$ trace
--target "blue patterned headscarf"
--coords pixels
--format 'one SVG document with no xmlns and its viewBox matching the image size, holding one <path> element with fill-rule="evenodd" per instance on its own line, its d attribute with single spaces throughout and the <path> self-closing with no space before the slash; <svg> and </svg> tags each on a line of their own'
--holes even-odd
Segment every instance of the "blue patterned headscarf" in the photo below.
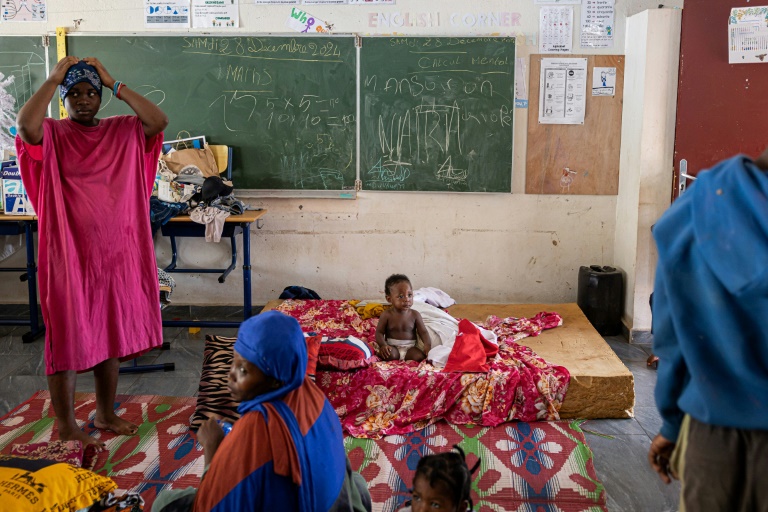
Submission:
<svg viewBox="0 0 768 512">
<path fill-rule="evenodd" d="M 60 87 L 60 95 L 63 102 L 68 93 L 74 85 L 83 82 L 88 82 L 98 93 L 100 98 L 102 95 L 102 82 L 96 69 L 84 61 L 80 61 L 69 68 Z"/>
<path fill-rule="evenodd" d="M 241 324 L 234 348 L 241 356 L 255 365 L 265 374 L 281 382 L 282 386 L 240 404 L 239 410 L 241 414 L 257 408 L 263 403 L 279 399 L 301 386 L 304 381 L 307 363 L 307 353 L 306 342 L 299 323 L 296 319 L 277 311 L 269 311 L 252 317 Z"/>
</svg>

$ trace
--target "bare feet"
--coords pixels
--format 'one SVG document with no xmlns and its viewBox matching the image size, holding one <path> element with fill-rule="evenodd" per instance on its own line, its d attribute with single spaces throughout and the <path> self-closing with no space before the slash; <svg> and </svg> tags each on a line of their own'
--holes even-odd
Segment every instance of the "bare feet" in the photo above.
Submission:
<svg viewBox="0 0 768 512">
<path fill-rule="evenodd" d="M 119 417 L 111 411 L 107 415 L 102 415 L 97 412 L 97 414 L 94 420 L 94 424 L 97 428 L 111 431 L 119 435 L 135 435 L 138 431 L 138 426 Z"/>
<path fill-rule="evenodd" d="M 658 365 L 659 357 L 653 354 L 652 354 L 648 357 L 647 362 L 647 366 L 652 366 L 657 369 Z"/>
<path fill-rule="evenodd" d="M 105 443 L 97 438 L 92 437 L 87 434 L 76 425 L 73 427 L 59 425 L 59 437 L 61 441 L 80 441 L 85 449 L 92 445 L 97 451 L 102 451 L 105 447 Z"/>
</svg>

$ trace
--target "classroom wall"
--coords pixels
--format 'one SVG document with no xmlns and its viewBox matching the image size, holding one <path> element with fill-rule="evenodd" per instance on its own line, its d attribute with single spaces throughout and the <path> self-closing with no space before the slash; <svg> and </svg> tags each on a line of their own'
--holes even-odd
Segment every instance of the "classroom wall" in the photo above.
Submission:
<svg viewBox="0 0 768 512">
<path fill-rule="evenodd" d="M 615 265 L 614 242 L 617 224 L 617 208 L 626 208 L 611 196 L 524 195 L 527 111 L 517 109 L 514 132 L 513 194 L 359 192 L 357 200 L 249 197 L 243 192 L 237 193 L 252 205 L 269 209 L 261 228 L 252 227 L 253 302 L 260 305 L 276 297 L 286 285 L 302 285 L 314 289 L 324 298 L 381 298 L 384 279 L 392 272 L 408 273 L 415 287 L 434 286 L 442 289 L 460 302 L 516 303 L 523 302 L 557 303 L 575 301 L 579 265 Z M 333 24 L 337 33 L 437 35 L 519 34 L 518 57 L 538 52 L 531 36 L 537 35 L 539 6 L 531 0 L 503 0 L 468 2 L 457 0 L 398 0 L 395 6 L 304 6 L 311 14 Z M 74 27 L 74 20 L 80 19 L 78 32 L 143 32 L 142 4 L 136 0 L 61 0 L 49 4 L 48 23 L 0 24 L 0 33 L 43 33 L 59 26 Z M 177 304 L 241 304 L 241 274 L 238 270 L 222 285 L 211 275 L 176 275 L 177 287 L 171 300 Z M 240 4 L 240 33 L 264 33 L 283 26 L 291 7 Z M 216 265 L 228 259 L 229 247 L 195 240 L 180 240 L 181 264 L 189 266 Z M 616 1 L 616 47 L 598 52 L 579 49 L 577 33 L 573 52 L 624 54 L 626 17 L 659 5 L 655 0 Z M 369 26 L 369 20 L 381 21 L 380 13 L 392 20 L 394 13 L 438 13 L 439 27 L 395 27 Z M 486 12 L 509 12 L 518 25 L 507 27 L 453 26 L 450 22 L 452 12 L 469 21 Z M 24 302 L 26 289 L 14 275 L 0 275 L 1 302 Z M 156 244 L 160 264 L 170 260 L 169 243 L 161 237 Z M 4 265 L 24 262 L 19 253 Z M 664 3 L 682 8 L 682 0 Z M 110 70 L 118 80 L 120 70 Z"/>
</svg>

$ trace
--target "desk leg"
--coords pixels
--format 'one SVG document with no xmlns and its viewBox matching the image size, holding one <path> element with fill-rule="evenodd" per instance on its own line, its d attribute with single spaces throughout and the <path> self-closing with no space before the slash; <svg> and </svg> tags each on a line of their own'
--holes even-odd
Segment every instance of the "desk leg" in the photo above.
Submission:
<svg viewBox="0 0 768 512">
<path fill-rule="evenodd" d="M 251 278 L 251 266 L 250 243 L 250 223 L 240 223 L 243 230 L 242 234 L 243 240 L 243 282 L 244 304 L 244 320 L 249 319 L 252 315 L 252 301 Z"/>
<path fill-rule="evenodd" d="M 27 343 L 32 342 L 44 333 L 44 326 L 40 329 L 37 302 L 37 280 L 36 276 L 37 272 L 35 257 L 35 252 L 33 232 L 33 222 L 25 222 L 25 241 L 27 256 L 27 277 L 29 306 L 30 324 L 31 331 L 22 336 L 22 342 Z"/>
</svg>

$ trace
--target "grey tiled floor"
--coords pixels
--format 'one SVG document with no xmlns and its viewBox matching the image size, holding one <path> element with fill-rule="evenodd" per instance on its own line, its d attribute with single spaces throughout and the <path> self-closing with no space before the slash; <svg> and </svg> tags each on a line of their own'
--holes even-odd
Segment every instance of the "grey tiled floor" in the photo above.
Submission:
<svg viewBox="0 0 768 512">
<path fill-rule="evenodd" d="M 651 349 L 646 345 L 630 345 L 620 337 L 607 337 L 606 341 L 634 374 L 636 397 L 635 418 L 620 420 L 591 420 L 583 424 L 587 441 L 593 451 L 597 474 L 607 490 L 609 510 L 613 512 L 657 512 L 678 510 L 679 484 L 664 485 L 649 467 L 646 457 L 651 438 L 658 432 L 661 422 L 652 398 L 657 374 L 644 363 Z M 188 328 L 164 328 L 164 340 L 170 343 L 170 350 L 164 351 L 157 350 L 138 359 L 139 364 L 174 362 L 176 371 L 121 375 L 118 387 L 118 393 L 191 396 L 196 394 L 201 370 L 205 333 L 234 336 L 237 330 L 204 328 L 198 334 L 191 334 Z M 47 388 L 42 360 L 43 342 L 39 340 L 29 344 L 22 343 L 21 336 L 28 328 L 0 326 L 0 416 L 4 415 L 38 390 Z M 219 308 L 174 307 L 164 310 L 164 318 L 240 319 L 243 311 L 229 307 Z M 93 378 L 88 374 L 78 376 L 77 391 L 93 392 Z M 23 307 L 1 305 L 0 317 L 23 315 L 25 311 Z"/>
</svg>

